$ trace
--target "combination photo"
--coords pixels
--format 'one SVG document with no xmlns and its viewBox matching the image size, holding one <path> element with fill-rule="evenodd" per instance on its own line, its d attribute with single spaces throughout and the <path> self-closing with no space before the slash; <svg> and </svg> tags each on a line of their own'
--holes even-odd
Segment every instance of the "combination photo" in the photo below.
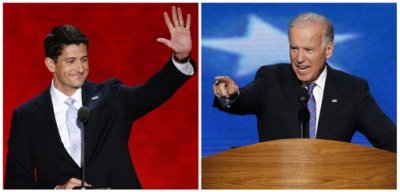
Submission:
<svg viewBox="0 0 400 192">
<path fill-rule="evenodd" d="M 197 0 L 181 2 L 24 2 L 2 1 L 2 101 L 3 177 L 0 181 L 3 190 L 26 189 L 68 190 L 75 189 L 177 191 L 262 190 L 279 189 L 290 190 L 397 189 L 397 6 L 397 2 L 322 3 L 318 2 L 233 2 Z"/>
</svg>

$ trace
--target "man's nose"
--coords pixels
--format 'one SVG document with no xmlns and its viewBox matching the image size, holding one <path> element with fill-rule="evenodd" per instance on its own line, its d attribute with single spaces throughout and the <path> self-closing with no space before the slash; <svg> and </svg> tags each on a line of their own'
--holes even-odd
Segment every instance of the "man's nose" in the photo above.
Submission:
<svg viewBox="0 0 400 192">
<path fill-rule="evenodd" d="M 84 71 L 84 63 L 80 61 L 78 61 L 77 70 L 79 73 L 83 73 Z"/>
<path fill-rule="evenodd" d="M 297 63 L 301 63 L 304 62 L 305 56 L 304 58 L 304 54 L 302 50 L 299 50 L 297 56 L 296 61 L 297 59 Z"/>
</svg>

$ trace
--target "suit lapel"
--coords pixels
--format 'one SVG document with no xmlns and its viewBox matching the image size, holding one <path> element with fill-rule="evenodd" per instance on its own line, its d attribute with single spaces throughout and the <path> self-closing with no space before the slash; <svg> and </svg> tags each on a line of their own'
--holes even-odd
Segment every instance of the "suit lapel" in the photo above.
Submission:
<svg viewBox="0 0 400 192">
<path fill-rule="evenodd" d="M 338 80 L 335 75 L 335 71 L 329 66 L 327 64 L 327 74 L 324 91 L 321 109 L 319 119 L 318 125 L 317 138 L 325 138 L 329 137 L 329 134 L 334 116 L 331 114 L 335 114 L 338 113 L 338 105 L 337 101 L 341 99 L 339 98 L 340 94 L 340 86 L 338 82 Z"/>
<path fill-rule="evenodd" d="M 37 106 L 37 111 L 41 111 L 38 113 L 34 114 L 37 115 L 37 120 L 42 123 L 38 126 L 45 125 L 43 128 L 44 129 L 43 134 L 47 134 L 48 135 L 48 139 L 54 144 L 55 149 L 61 153 L 64 155 L 62 156 L 68 157 L 68 161 L 72 164 L 76 166 L 78 166 L 75 162 L 70 156 L 64 146 L 61 140 L 60 133 L 59 133 L 56 121 L 54 114 L 53 104 L 52 103 L 50 93 L 50 88 L 49 88 L 39 96 L 35 103 L 36 108 Z"/>
<path fill-rule="evenodd" d="M 98 114 L 97 106 L 101 100 L 102 93 L 98 92 L 96 85 L 90 82 L 86 82 L 82 87 L 82 98 L 83 106 L 85 106 L 89 108 L 90 113 L 88 121 L 85 128 L 85 155 L 86 163 L 90 165 L 90 160 L 92 156 L 95 149 L 96 143 L 98 139 L 98 135 L 100 131 L 96 126 L 96 121 Z"/>
<path fill-rule="evenodd" d="M 96 108 L 101 98 L 102 94 L 98 92 L 96 87 L 95 84 L 94 84 L 90 82 L 86 82 L 82 87 L 82 101 L 84 106 L 88 107 L 91 112 L 94 108 Z"/>
<path fill-rule="evenodd" d="M 286 69 L 285 67 L 284 76 L 284 83 L 283 88 L 284 94 L 290 105 L 291 110 L 289 110 L 295 113 L 293 114 L 297 117 L 298 116 L 298 112 L 300 108 L 299 96 L 301 85 L 297 79 L 297 78 L 292 70 L 291 66 L 289 65 Z M 300 119 L 299 122 L 300 124 Z"/>
</svg>

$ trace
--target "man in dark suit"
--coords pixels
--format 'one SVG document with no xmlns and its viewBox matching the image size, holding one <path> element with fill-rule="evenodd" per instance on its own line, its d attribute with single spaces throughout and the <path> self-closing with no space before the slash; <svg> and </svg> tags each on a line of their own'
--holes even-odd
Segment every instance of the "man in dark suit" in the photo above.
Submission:
<svg viewBox="0 0 400 192">
<path fill-rule="evenodd" d="M 332 55 L 334 46 L 334 34 L 332 24 L 323 16 L 312 13 L 305 13 L 294 18 L 289 25 L 289 37 L 291 65 L 287 64 L 279 64 L 261 67 L 256 74 L 255 80 L 244 87 L 239 89 L 236 83 L 230 78 L 226 76 L 218 76 L 213 87 L 215 95 L 214 106 L 225 112 L 242 115 L 249 114 L 255 114 L 257 118 L 259 141 L 302 137 L 301 122 L 299 118 L 299 111 L 303 105 L 307 106 L 310 117 L 306 119 L 305 128 L 309 129 L 309 133 L 306 137 L 350 142 L 352 137 L 356 131 L 362 132 L 375 147 L 396 152 L 396 126 L 381 110 L 369 92 L 368 83 L 364 80 L 331 68 L 325 61 Z M 302 95 L 302 89 L 307 89 L 309 97 L 305 105 L 298 101 Z"/>
<path fill-rule="evenodd" d="M 133 122 L 150 111 L 161 105 L 175 93 L 194 73 L 194 67 L 190 57 L 191 46 L 190 23 L 190 14 L 185 22 L 180 8 L 172 7 L 172 23 L 167 13 L 164 13 L 165 22 L 171 34 L 171 39 L 158 38 L 157 41 L 162 43 L 171 48 L 174 52 L 173 56 L 162 69 L 141 86 L 129 87 L 114 79 L 99 84 L 95 84 L 86 80 L 89 71 L 87 47 L 89 42 L 86 36 L 73 26 L 65 25 L 54 28 L 45 39 L 45 48 L 46 54 L 45 63 L 48 69 L 53 75 L 51 86 L 41 94 L 17 108 L 13 113 L 12 124 L 9 141 L 5 183 L 5 188 L 45 188 L 70 189 L 81 185 L 81 168 L 82 164 L 81 147 L 81 124 L 77 119 L 77 109 L 83 106 L 89 107 L 90 112 L 85 129 L 85 157 L 86 173 L 85 185 L 97 188 L 141 188 L 139 180 L 132 165 L 127 144 Z"/>
</svg>

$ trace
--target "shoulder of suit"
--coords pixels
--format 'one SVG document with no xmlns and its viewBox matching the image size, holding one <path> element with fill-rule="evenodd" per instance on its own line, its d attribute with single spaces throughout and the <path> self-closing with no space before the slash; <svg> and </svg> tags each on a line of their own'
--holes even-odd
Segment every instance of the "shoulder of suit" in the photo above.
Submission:
<svg viewBox="0 0 400 192">
<path fill-rule="evenodd" d="M 291 65 L 287 63 L 277 63 L 279 64 L 265 65 L 263 66 L 259 68 L 259 69 L 257 72 L 256 77 L 265 76 L 263 75 L 267 76 L 280 75 L 291 68 Z"/>
<path fill-rule="evenodd" d="M 19 106 L 14 110 L 17 111 L 25 111 L 30 113 L 34 111 L 36 108 L 34 107 L 40 105 L 45 102 L 46 102 L 46 100 L 50 99 L 50 95 L 49 88 L 47 88 L 47 89 L 38 95 L 30 99 Z"/>
<path fill-rule="evenodd" d="M 95 83 L 91 81 L 86 81 L 84 87 L 83 85 L 83 89 L 93 89 L 93 88 L 97 89 L 101 89 L 105 87 L 113 86 L 122 84 L 122 80 L 121 82 L 120 80 L 116 78 L 113 78 L 109 79 L 99 83 Z"/>
<path fill-rule="evenodd" d="M 347 73 L 346 72 L 334 69 L 331 68 L 331 72 L 333 73 L 335 80 L 336 78 L 338 82 L 339 81 L 343 82 L 343 84 L 352 85 L 358 85 L 367 83 L 368 82 L 364 79 L 351 74 Z"/>
<path fill-rule="evenodd" d="M 259 68 L 259 71 L 275 71 L 286 70 L 286 69 L 291 67 L 291 65 L 287 63 L 279 63 L 277 64 L 265 65 Z"/>
</svg>

